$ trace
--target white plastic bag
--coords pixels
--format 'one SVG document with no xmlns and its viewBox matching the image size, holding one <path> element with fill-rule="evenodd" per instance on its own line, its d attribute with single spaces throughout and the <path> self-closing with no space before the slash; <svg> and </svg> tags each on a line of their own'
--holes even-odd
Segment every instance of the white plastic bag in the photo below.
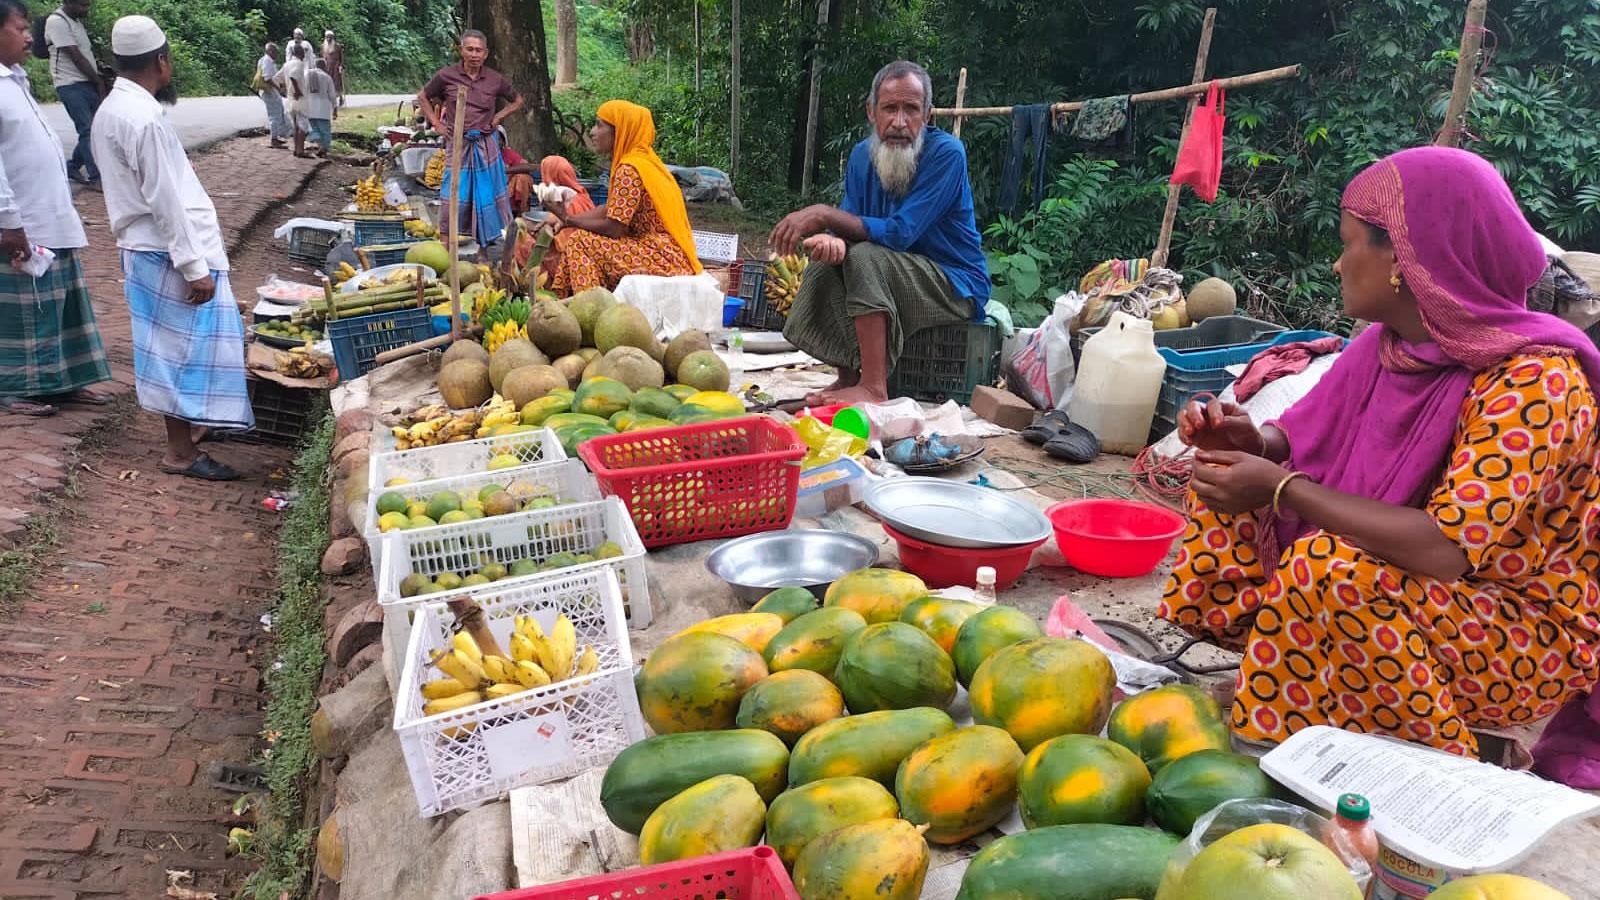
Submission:
<svg viewBox="0 0 1600 900">
<path fill-rule="evenodd" d="M 1225 801 L 1197 820 L 1188 837 L 1174 849 L 1168 861 L 1157 896 L 1157 900 L 1175 897 L 1177 885 L 1190 861 L 1212 843 L 1239 829 L 1266 823 L 1286 825 L 1302 831 L 1322 844 L 1332 825 L 1328 819 L 1317 813 L 1294 804 L 1274 799 L 1249 798 Z M 1348 846 L 1346 832 L 1335 828 L 1331 833 L 1342 849 L 1335 854 L 1345 861 L 1347 870 L 1364 894 L 1372 876 L 1371 869 L 1354 848 Z"/>
<path fill-rule="evenodd" d="M 1071 324 L 1083 307 L 1085 296 L 1076 292 L 1070 292 L 1057 298 L 1052 312 L 1031 335 L 1008 364 L 1005 373 L 1007 384 L 1014 393 L 1041 409 L 1064 409 L 1070 399 L 1076 374 L 1071 345 Z"/>
</svg>

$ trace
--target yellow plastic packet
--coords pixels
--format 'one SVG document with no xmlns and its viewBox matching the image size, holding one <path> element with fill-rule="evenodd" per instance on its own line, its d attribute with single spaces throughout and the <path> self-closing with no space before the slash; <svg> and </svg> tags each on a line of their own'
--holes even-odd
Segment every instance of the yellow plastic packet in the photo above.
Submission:
<svg viewBox="0 0 1600 900">
<path fill-rule="evenodd" d="M 812 468 L 833 462 L 843 457 L 859 457 L 866 452 L 868 445 L 864 439 L 826 424 L 811 416 L 799 416 L 794 423 L 795 429 L 810 450 L 802 461 L 802 470 Z"/>
</svg>

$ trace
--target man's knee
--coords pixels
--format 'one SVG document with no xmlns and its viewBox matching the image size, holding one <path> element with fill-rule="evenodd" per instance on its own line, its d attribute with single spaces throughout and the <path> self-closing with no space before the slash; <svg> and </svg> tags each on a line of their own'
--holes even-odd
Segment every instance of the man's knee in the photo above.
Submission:
<svg viewBox="0 0 1600 900">
<path fill-rule="evenodd" d="M 870 241 L 863 241 L 849 245 L 844 263 L 846 268 L 857 266 L 874 266 L 881 265 L 883 261 L 895 254 L 895 252 L 883 246 Z"/>
</svg>

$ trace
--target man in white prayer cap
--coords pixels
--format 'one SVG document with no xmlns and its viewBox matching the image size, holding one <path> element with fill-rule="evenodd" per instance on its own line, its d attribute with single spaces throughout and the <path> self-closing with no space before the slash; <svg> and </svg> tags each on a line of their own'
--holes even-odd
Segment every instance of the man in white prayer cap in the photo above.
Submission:
<svg viewBox="0 0 1600 900">
<path fill-rule="evenodd" d="M 255 424 L 245 381 L 243 324 L 228 281 L 228 262 L 215 208 L 189 163 L 178 135 L 166 115 L 165 106 L 176 102 L 171 53 L 165 34 L 149 16 L 133 15 L 118 19 L 112 29 L 111 48 L 118 77 L 92 127 L 92 148 L 101 171 L 109 223 L 121 251 L 126 297 L 131 312 L 137 395 L 142 407 L 166 418 L 167 448 L 159 466 L 163 472 L 206 480 L 233 480 L 239 474 L 196 447 L 212 429 L 247 429 Z"/>
</svg>

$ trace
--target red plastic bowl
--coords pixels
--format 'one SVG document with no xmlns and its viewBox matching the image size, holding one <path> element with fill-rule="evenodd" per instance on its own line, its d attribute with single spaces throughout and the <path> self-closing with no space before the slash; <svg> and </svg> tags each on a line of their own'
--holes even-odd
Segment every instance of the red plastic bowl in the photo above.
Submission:
<svg viewBox="0 0 1600 900">
<path fill-rule="evenodd" d="M 1087 499 L 1057 503 L 1044 512 L 1052 524 L 1059 548 L 1068 564 L 1084 573 L 1106 577 L 1137 577 L 1153 571 L 1170 551 L 1173 541 L 1183 533 L 1187 524 L 1184 517 L 1166 508 L 1152 504 L 1122 499 Z"/>
<path fill-rule="evenodd" d="M 988 565 L 996 570 L 996 590 L 1004 590 L 1012 586 L 1026 569 L 1033 552 L 1045 539 L 1005 548 L 987 549 L 949 547 L 930 543 L 899 533 L 887 524 L 882 524 L 884 531 L 898 543 L 901 567 L 921 578 L 929 587 L 938 588 L 960 585 L 971 586 L 975 584 L 977 568 Z"/>
</svg>

